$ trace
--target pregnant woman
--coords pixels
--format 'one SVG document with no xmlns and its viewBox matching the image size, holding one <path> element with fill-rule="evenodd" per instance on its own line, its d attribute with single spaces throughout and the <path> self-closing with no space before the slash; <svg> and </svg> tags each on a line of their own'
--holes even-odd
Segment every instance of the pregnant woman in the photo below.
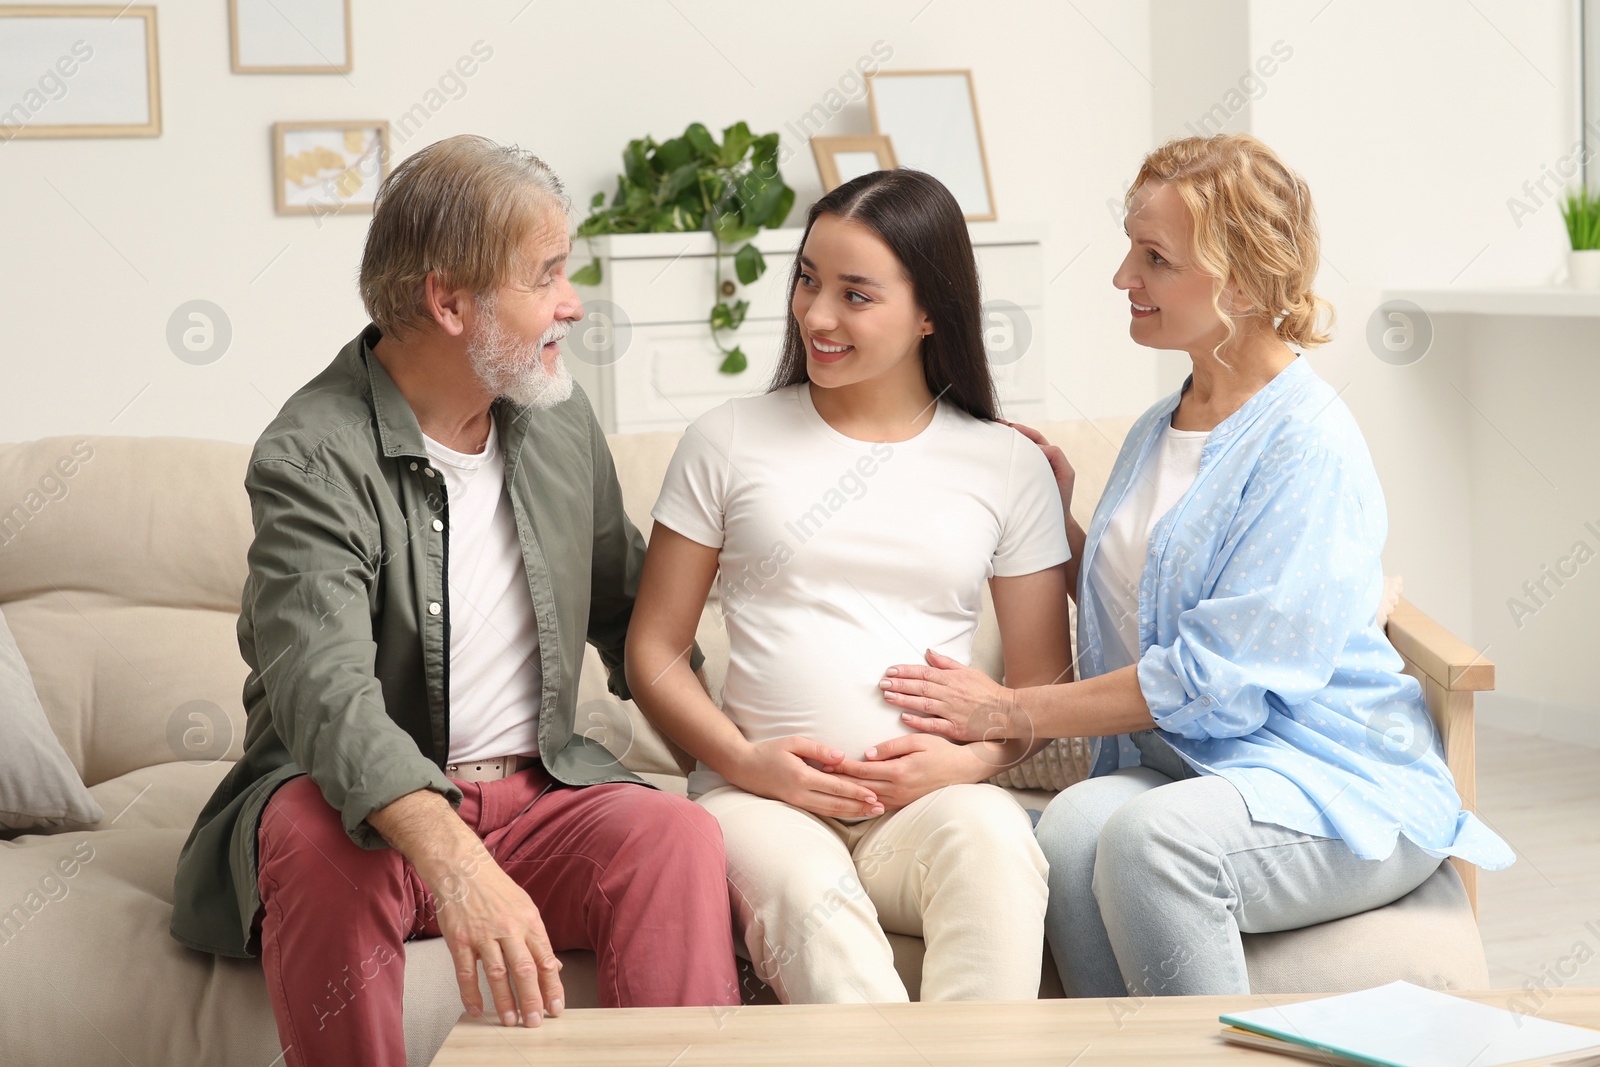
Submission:
<svg viewBox="0 0 1600 1067">
<path fill-rule="evenodd" d="M 881 685 L 909 724 L 941 736 L 1094 736 L 1091 777 L 1058 794 L 1040 821 L 1037 835 L 1051 866 L 1047 936 L 1069 996 L 1248 993 L 1241 933 L 1297 929 L 1388 904 L 1416 888 L 1450 855 L 1495 870 L 1513 861 L 1509 848 L 1461 806 L 1416 682 L 1376 621 L 1388 514 L 1363 435 L 1337 393 L 1293 350 L 1324 343 L 1316 321 L 1325 304 L 1310 291 L 1318 263 L 1318 238 L 1308 189 L 1265 145 L 1245 135 L 1170 141 L 1146 158 L 1127 196 L 1129 250 L 1113 281 L 1129 295 L 1132 339 L 1151 348 L 1188 351 L 1194 369 L 1180 390 L 1151 407 L 1130 429 L 1086 535 L 1066 516 L 1078 558 L 1068 570 L 1077 599 L 1080 682 L 1007 689 L 943 656 L 889 669 Z M 1073 472 L 1058 449 L 1031 433 L 1050 457 L 1069 506 Z"/>
<path fill-rule="evenodd" d="M 911 730 L 880 698 L 877 683 L 886 664 L 931 650 L 968 660 L 989 582 L 1012 684 L 1037 685 L 1069 676 L 1065 562 L 1070 555 L 1057 483 L 1038 447 L 1000 421 L 983 344 L 976 265 L 962 213 L 947 189 L 924 173 L 898 169 L 864 175 L 827 194 L 810 209 L 791 284 L 791 314 L 772 391 L 723 404 L 695 421 L 683 437 L 664 480 L 627 643 L 628 678 L 640 709 L 699 761 L 688 792 L 717 817 L 725 840 L 735 924 L 759 975 L 787 1002 L 906 1001 L 885 930 L 926 939 L 921 999 L 1034 998 L 1043 952 L 1046 868 L 1024 809 L 987 778 L 1030 754 L 1027 742 L 959 744 Z M 720 711 L 689 669 L 688 650 L 713 580 L 717 579 L 731 650 Z"/>
</svg>

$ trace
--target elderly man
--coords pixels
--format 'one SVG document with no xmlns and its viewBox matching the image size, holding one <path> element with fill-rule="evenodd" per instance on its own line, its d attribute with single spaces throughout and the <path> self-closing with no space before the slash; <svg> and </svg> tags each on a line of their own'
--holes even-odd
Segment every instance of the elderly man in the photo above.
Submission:
<svg viewBox="0 0 1600 1067">
<path fill-rule="evenodd" d="M 583 311 L 566 273 L 570 203 L 555 175 L 534 156 L 475 137 L 451 137 L 405 160 L 383 184 L 367 239 L 359 287 L 372 323 L 288 402 L 256 443 L 245 479 L 256 527 L 237 631 L 248 674 L 246 751 L 203 809 L 179 859 L 172 935 L 190 947 L 230 957 L 260 955 L 288 1064 L 403 1063 L 403 942 L 441 934 L 449 943 L 465 1009 L 482 1014 L 476 971 L 481 961 L 503 1023 L 532 1025 L 563 1010 L 557 949 L 594 950 L 603 1004 L 622 1006 L 738 1003 L 722 839 L 716 821 L 687 800 L 649 787 L 574 727 L 577 681 L 586 639 L 600 650 L 614 694 L 627 699 L 623 648 L 643 554 L 642 538 L 625 514 L 609 450 L 589 404 L 563 367 L 557 344 Z"/>
</svg>

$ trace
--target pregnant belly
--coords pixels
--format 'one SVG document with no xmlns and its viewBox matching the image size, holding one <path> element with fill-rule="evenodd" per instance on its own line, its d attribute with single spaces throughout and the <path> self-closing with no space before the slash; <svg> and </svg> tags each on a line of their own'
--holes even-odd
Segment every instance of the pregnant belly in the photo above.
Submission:
<svg viewBox="0 0 1600 1067">
<path fill-rule="evenodd" d="M 843 751 L 848 759 L 861 759 L 867 747 L 914 731 L 900 720 L 900 709 L 884 700 L 876 684 L 885 668 L 900 658 L 866 670 L 822 661 L 768 665 L 765 671 L 731 661 L 723 692 L 723 708 L 749 741 L 758 742 L 799 734 Z"/>
</svg>

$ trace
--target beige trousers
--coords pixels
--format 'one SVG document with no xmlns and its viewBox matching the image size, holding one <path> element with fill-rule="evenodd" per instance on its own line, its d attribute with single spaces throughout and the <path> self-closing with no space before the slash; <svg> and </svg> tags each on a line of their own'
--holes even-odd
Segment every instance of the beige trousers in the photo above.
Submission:
<svg viewBox="0 0 1600 1067">
<path fill-rule="evenodd" d="M 860 822 L 843 822 L 725 785 L 694 798 L 719 820 L 726 848 L 735 939 L 742 939 L 757 973 L 785 1003 L 893 1002 L 909 1000 L 884 931 L 923 937 L 926 948 L 920 996 L 921 1000 L 1034 999 L 1039 989 L 1048 869 L 1026 813 L 1005 790 L 990 784 L 956 784 L 936 790 L 903 809 Z"/>
</svg>

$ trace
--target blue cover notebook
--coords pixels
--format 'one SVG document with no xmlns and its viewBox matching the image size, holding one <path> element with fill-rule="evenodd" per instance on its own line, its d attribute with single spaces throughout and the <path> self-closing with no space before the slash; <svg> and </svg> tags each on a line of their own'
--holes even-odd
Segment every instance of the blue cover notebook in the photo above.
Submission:
<svg viewBox="0 0 1600 1067">
<path fill-rule="evenodd" d="M 1253 1034 L 1290 1043 L 1280 1051 L 1317 1056 L 1321 1054 L 1376 1067 L 1501 1067 L 1532 1062 L 1574 1066 L 1600 1064 L 1600 1030 L 1563 1024 L 1470 1001 L 1400 981 L 1372 989 L 1286 1005 L 1221 1015 L 1220 1021 L 1248 1033 L 1238 1036 L 1224 1032 L 1225 1039 L 1264 1048 L 1273 1043 L 1248 1039 Z"/>
</svg>

